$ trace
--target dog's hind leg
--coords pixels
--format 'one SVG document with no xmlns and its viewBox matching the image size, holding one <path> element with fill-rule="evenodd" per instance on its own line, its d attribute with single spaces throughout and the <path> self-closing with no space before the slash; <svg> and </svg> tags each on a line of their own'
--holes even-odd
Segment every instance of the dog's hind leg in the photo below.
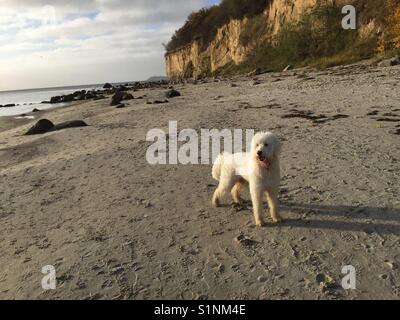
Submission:
<svg viewBox="0 0 400 320">
<path fill-rule="evenodd" d="M 221 199 L 230 191 L 231 191 L 237 181 L 234 177 L 230 176 L 221 176 L 220 182 L 217 188 L 214 193 L 212 201 L 212 205 L 215 207 L 219 207 Z"/>
<path fill-rule="evenodd" d="M 243 200 L 240 196 L 240 193 L 242 189 L 243 185 L 242 181 L 238 181 L 234 186 L 231 191 L 231 193 L 234 203 L 239 204 L 243 202 Z"/>
<path fill-rule="evenodd" d="M 212 199 L 212 206 L 216 208 L 220 206 L 220 199 L 222 198 L 221 191 L 219 187 L 218 185 L 218 187 L 215 191 Z"/>
</svg>

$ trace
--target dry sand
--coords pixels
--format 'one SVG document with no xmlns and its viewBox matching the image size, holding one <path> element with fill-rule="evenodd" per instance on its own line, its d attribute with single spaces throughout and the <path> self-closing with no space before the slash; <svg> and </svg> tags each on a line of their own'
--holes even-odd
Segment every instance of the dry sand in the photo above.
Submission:
<svg viewBox="0 0 400 320">
<path fill-rule="evenodd" d="M 400 150 L 399 135 L 394 134 L 400 124 L 400 67 L 380 68 L 361 64 L 322 71 L 299 70 L 258 76 L 259 85 L 254 85 L 254 79 L 245 77 L 207 83 L 176 85 L 183 95 L 166 104 L 148 105 L 145 100 L 132 100 L 124 110 L 109 106 L 109 99 L 51 111 L 41 115 L 55 122 L 76 119 L 84 119 L 90 126 L 28 137 L 21 134 L 34 122 L 7 125 L 4 119 L 0 122 L 0 299 L 326 299 L 400 299 L 400 203 L 399 196 Z M 264 228 L 255 228 L 250 207 L 234 208 L 227 199 L 225 208 L 211 209 L 210 202 L 215 186 L 209 165 L 180 165 L 150 166 L 144 157 L 150 143 L 145 141 L 146 132 L 153 128 L 167 128 L 169 120 L 177 120 L 180 128 L 215 128 L 272 130 L 283 139 L 281 209 L 285 222 L 280 225 L 269 224 Z M 41 268 L 46 265 L 55 265 L 59 284 L 54 292 L 41 289 Z M 352 264 L 357 270 L 357 290 L 345 290 L 340 287 L 342 277 L 341 268 Z M 132 94 L 147 95 L 149 99 L 164 99 L 165 89 L 147 89 Z M 346 117 L 319 122 L 312 117 L 320 114 L 330 117 L 340 114 Z M 333 283 L 322 286 L 318 282 L 324 277 Z M 250 241 L 236 241 L 241 234 Z M 379 115 L 366 115 L 376 109 Z"/>
</svg>

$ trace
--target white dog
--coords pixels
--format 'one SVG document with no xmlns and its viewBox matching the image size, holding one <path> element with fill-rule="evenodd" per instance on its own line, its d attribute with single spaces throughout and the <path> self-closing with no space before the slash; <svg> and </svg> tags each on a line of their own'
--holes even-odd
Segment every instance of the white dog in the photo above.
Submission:
<svg viewBox="0 0 400 320">
<path fill-rule="evenodd" d="M 249 186 L 250 193 L 253 207 L 256 225 L 261 226 L 266 224 L 262 214 L 262 208 L 263 196 L 266 195 L 272 219 L 274 223 L 278 223 L 282 221 L 278 211 L 278 196 L 280 181 L 280 173 L 279 156 L 281 145 L 277 137 L 272 132 L 261 132 L 256 134 L 252 140 L 250 153 L 237 153 L 233 154 L 227 153 L 223 153 L 217 157 L 212 170 L 212 177 L 220 182 L 215 192 L 212 201 L 213 207 L 219 207 L 221 198 L 223 198 L 230 190 L 234 203 L 241 203 L 240 192 L 243 186 Z"/>
</svg>

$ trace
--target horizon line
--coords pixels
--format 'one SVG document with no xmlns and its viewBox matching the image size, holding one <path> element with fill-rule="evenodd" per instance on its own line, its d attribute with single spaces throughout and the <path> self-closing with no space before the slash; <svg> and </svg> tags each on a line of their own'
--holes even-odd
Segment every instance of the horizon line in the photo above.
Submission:
<svg viewBox="0 0 400 320">
<path fill-rule="evenodd" d="M 110 82 L 90 83 L 86 84 L 72 85 L 59 86 L 43 87 L 30 88 L 16 89 L 11 89 L 1 90 L 0 88 L 0 94 L 3 93 L 15 92 L 22 91 L 36 91 L 50 89 L 74 88 L 83 87 L 89 87 L 94 86 L 103 85 L 107 83 L 119 85 L 120 84 L 149 81 L 148 80 L 155 77 L 159 77 L 168 78 L 167 76 L 153 76 L 149 77 L 145 80 L 132 80 L 128 81 Z"/>
</svg>

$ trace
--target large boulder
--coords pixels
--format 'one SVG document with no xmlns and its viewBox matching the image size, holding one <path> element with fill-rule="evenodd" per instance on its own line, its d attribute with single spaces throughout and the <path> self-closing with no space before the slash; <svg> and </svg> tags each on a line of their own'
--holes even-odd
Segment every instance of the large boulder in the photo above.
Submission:
<svg viewBox="0 0 400 320">
<path fill-rule="evenodd" d="M 76 120 L 63 122 L 59 124 L 55 125 L 49 120 L 47 119 L 41 119 L 24 134 L 26 135 L 30 135 L 43 134 L 49 132 L 56 131 L 69 128 L 86 127 L 87 125 L 84 121 L 80 120 Z"/>
<path fill-rule="evenodd" d="M 116 106 L 120 104 L 122 100 L 123 101 L 126 100 L 130 100 L 134 99 L 134 96 L 131 94 L 124 91 L 119 91 L 115 93 L 111 100 L 111 106 Z"/>
<path fill-rule="evenodd" d="M 131 94 L 130 93 L 126 93 L 123 98 L 123 100 L 133 100 L 134 98 L 135 97 Z"/>
<path fill-rule="evenodd" d="M 75 100 L 74 94 L 67 94 L 69 95 L 65 95 L 63 96 L 61 101 L 67 103 L 67 102 L 71 102 Z"/>
<path fill-rule="evenodd" d="M 25 135 L 29 135 L 42 134 L 47 132 L 54 127 L 54 125 L 50 120 L 46 119 L 40 119 L 39 121 L 26 132 Z"/>
<path fill-rule="evenodd" d="M 95 98 L 96 95 L 95 92 L 87 92 L 85 96 L 85 99 L 88 100 Z"/>
<path fill-rule="evenodd" d="M 62 96 L 53 96 L 55 97 L 51 97 L 50 102 L 52 104 L 54 104 L 62 102 Z"/>
<path fill-rule="evenodd" d="M 170 90 L 168 90 L 166 94 L 167 99 L 168 98 L 171 98 L 181 96 L 181 93 L 179 91 L 172 89 Z"/>
<path fill-rule="evenodd" d="M 119 105 L 123 99 L 125 95 L 125 92 L 121 91 L 120 91 L 116 93 L 112 96 L 111 100 L 111 104 L 109 105 L 114 106 Z"/>
<path fill-rule="evenodd" d="M 103 87 L 103 89 L 110 89 L 114 87 L 109 83 L 105 83 Z"/>
<path fill-rule="evenodd" d="M 70 121 L 67 121 L 53 126 L 49 131 L 56 131 L 69 128 L 86 127 L 87 125 L 84 121 L 80 120 L 74 120 Z"/>
</svg>

